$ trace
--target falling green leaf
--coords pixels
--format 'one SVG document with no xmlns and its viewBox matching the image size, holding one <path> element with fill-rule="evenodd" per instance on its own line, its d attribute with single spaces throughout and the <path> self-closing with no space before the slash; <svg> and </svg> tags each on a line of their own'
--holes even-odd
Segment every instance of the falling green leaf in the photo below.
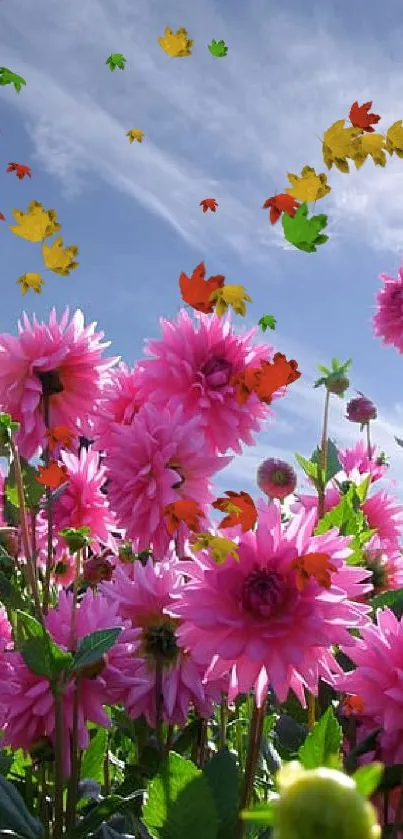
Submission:
<svg viewBox="0 0 403 839">
<path fill-rule="evenodd" d="M 4 67 L 0 67 L 0 85 L 5 85 L 12 84 L 18 94 L 21 91 L 22 87 L 26 85 L 26 82 L 24 78 Z"/>
<path fill-rule="evenodd" d="M 228 52 L 228 48 L 223 39 L 217 42 L 214 38 L 208 46 L 210 53 L 215 57 L 225 57 Z"/>
<path fill-rule="evenodd" d="M 263 315 L 258 322 L 258 325 L 261 326 L 262 331 L 264 332 L 269 328 L 272 330 L 274 330 L 276 326 L 277 322 L 276 318 L 274 316 L 270 315 Z"/>
<path fill-rule="evenodd" d="M 112 53 L 106 60 L 105 64 L 109 65 L 110 70 L 113 71 L 117 68 L 124 70 L 125 66 L 127 60 L 123 54 L 117 53 Z"/>
<path fill-rule="evenodd" d="M 308 206 L 306 202 L 299 206 L 293 217 L 284 212 L 282 216 L 282 222 L 284 233 L 286 240 L 299 249 L 309 253 L 316 252 L 317 246 L 325 243 L 329 237 L 320 232 L 327 226 L 327 217 L 324 213 L 308 218 Z"/>
</svg>

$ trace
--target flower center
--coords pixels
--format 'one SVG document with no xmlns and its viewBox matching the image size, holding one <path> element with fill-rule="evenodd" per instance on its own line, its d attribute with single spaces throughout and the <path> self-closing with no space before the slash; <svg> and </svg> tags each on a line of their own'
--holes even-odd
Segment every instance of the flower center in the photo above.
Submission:
<svg viewBox="0 0 403 839">
<path fill-rule="evenodd" d="M 168 666 L 176 661 L 179 652 L 176 639 L 175 628 L 173 624 L 165 620 L 147 627 L 143 633 L 143 647 L 144 653 L 155 661 L 163 666 Z"/>
<path fill-rule="evenodd" d="M 383 560 L 383 554 L 381 550 L 375 550 L 371 551 L 368 551 L 364 554 L 365 566 L 372 574 L 370 581 L 374 588 L 374 593 L 377 594 L 385 591 L 388 587 L 388 578 L 387 567 Z"/>
<path fill-rule="evenodd" d="M 206 381 L 208 388 L 214 390 L 218 390 L 228 385 L 232 374 L 232 364 L 224 358 L 217 356 L 213 356 L 202 366 L 201 371 Z"/>
<path fill-rule="evenodd" d="M 284 582 L 282 577 L 274 571 L 257 568 L 250 573 L 243 583 L 241 598 L 242 605 L 245 610 L 254 615 L 260 617 L 270 617 L 276 612 L 281 605 L 284 599 Z"/>
<path fill-rule="evenodd" d="M 42 386 L 43 396 L 48 398 L 56 394 L 61 393 L 64 389 L 61 379 L 57 370 L 53 370 L 49 371 L 36 371 L 37 376 L 41 382 Z"/>
<path fill-rule="evenodd" d="M 285 470 L 278 469 L 272 473 L 271 479 L 274 484 L 280 486 L 286 486 L 290 479 L 290 475 L 286 474 Z"/>
<path fill-rule="evenodd" d="M 172 485 L 173 490 L 174 489 L 180 489 L 180 488 L 183 484 L 185 480 L 185 477 L 181 468 L 180 465 L 174 462 L 170 461 L 167 465 L 170 469 L 177 472 L 179 477 L 179 481 Z"/>
</svg>

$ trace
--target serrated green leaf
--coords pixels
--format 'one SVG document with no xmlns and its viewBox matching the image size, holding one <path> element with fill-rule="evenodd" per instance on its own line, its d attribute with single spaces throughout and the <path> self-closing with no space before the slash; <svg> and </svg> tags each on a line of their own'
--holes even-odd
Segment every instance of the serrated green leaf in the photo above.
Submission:
<svg viewBox="0 0 403 839">
<path fill-rule="evenodd" d="M 67 669 L 71 664 L 73 658 L 72 654 L 64 651 L 56 644 L 50 635 L 34 617 L 18 609 L 16 613 L 17 619 L 18 637 L 22 640 L 21 654 L 27 666 L 31 671 L 52 681 L 58 677 L 62 671 Z"/>
<path fill-rule="evenodd" d="M 236 829 L 238 818 L 239 796 L 239 779 L 237 762 L 226 747 L 220 751 L 205 765 L 203 772 L 209 784 L 212 793 L 219 819 L 218 839 L 232 839 L 236 833 Z"/>
<path fill-rule="evenodd" d="M 342 468 L 338 456 L 338 450 L 333 440 L 329 438 L 327 442 L 327 462 L 326 475 L 324 481 L 326 485 Z M 311 456 L 311 462 L 320 466 L 320 462 L 321 452 L 318 446 Z"/>
<path fill-rule="evenodd" d="M 365 797 L 370 797 L 376 790 L 379 786 L 384 772 L 384 765 L 378 761 L 361 767 L 354 774 L 353 778 L 360 793 Z"/>
<path fill-rule="evenodd" d="M 330 706 L 323 715 L 308 735 L 305 741 L 298 751 L 298 757 L 302 765 L 307 769 L 314 769 L 323 766 L 329 766 L 336 768 L 335 763 L 341 767 L 341 761 L 340 754 L 343 736 L 342 729 L 335 716 L 332 706 Z"/>
<path fill-rule="evenodd" d="M 307 476 L 312 479 L 316 483 L 318 480 L 319 474 L 319 470 L 318 465 L 305 458 L 301 455 L 295 452 L 295 458 Z"/>
<path fill-rule="evenodd" d="M 98 630 L 81 639 L 78 648 L 71 665 L 71 672 L 76 671 L 89 666 L 100 660 L 104 654 L 108 652 L 117 640 L 122 630 L 121 626 L 107 629 Z"/>
<path fill-rule="evenodd" d="M 84 754 L 81 764 L 81 770 L 80 774 L 82 779 L 90 779 L 97 782 L 102 783 L 104 779 L 104 772 L 103 770 L 104 758 L 107 746 L 108 736 L 106 729 L 99 727 L 94 736 L 92 736 L 90 743 Z"/>
<path fill-rule="evenodd" d="M 146 826 L 157 839 L 184 839 L 189 836 L 193 839 L 218 839 L 218 817 L 212 793 L 207 779 L 195 765 L 178 754 L 171 752 L 161 771 L 151 782 L 148 788 L 148 797 L 143 812 L 143 820 Z"/>
</svg>

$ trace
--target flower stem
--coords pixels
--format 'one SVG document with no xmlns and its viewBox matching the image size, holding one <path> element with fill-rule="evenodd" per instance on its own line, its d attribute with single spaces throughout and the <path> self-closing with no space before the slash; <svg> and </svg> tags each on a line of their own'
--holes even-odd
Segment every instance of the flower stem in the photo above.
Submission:
<svg viewBox="0 0 403 839">
<path fill-rule="evenodd" d="M 12 437 L 10 443 L 13 459 L 16 485 L 20 514 L 20 519 L 21 533 L 24 552 L 26 559 L 26 563 L 28 578 L 31 589 L 35 607 L 36 617 L 43 624 L 43 618 L 40 600 L 36 572 L 36 566 L 34 560 L 27 519 L 27 514 L 21 464 L 18 449 Z"/>
<path fill-rule="evenodd" d="M 71 740 L 71 769 L 68 792 L 66 819 L 66 827 L 67 831 L 72 830 L 75 824 L 79 775 L 79 761 L 78 738 L 78 719 L 80 695 L 80 679 L 77 678 L 74 691 L 73 708 L 73 720 Z"/>
<path fill-rule="evenodd" d="M 54 820 L 53 839 L 63 839 L 63 717 L 62 698 L 60 685 L 56 685 L 54 696 L 55 704 L 55 763 L 54 806 Z"/>
<path fill-rule="evenodd" d="M 109 754 L 110 736 L 108 731 L 107 736 L 106 747 L 103 764 L 103 795 L 106 796 L 110 795 L 111 790 L 110 775 Z"/>
<path fill-rule="evenodd" d="M 315 706 L 316 706 L 315 696 L 309 692 L 307 696 L 308 723 L 308 727 L 310 731 L 313 729 L 316 720 L 315 715 L 316 710 Z"/>
<path fill-rule="evenodd" d="M 220 708 L 220 718 L 219 741 L 219 750 L 224 749 L 226 744 L 227 722 L 228 714 L 228 710 L 226 698 L 227 697 L 223 696 L 221 701 Z"/>
<path fill-rule="evenodd" d="M 252 716 L 249 733 L 249 739 L 243 783 L 240 805 L 240 812 L 249 806 L 253 792 L 253 788 L 259 753 L 266 708 L 265 701 L 259 708 L 254 701 Z M 239 817 L 237 839 L 243 839 L 244 834 L 245 824 Z"/>
<path fill-rule="evenodd" d="M 46 507 L 48 527 L 47 534 L 47 551 L 45 577 L 43 591 L 43 608 L 44 614 L 47 614 L 50 600 L 50 580 L 53 561 L 53 517 L 52 494 L 50 487 L 46 487 Z M 47 431 L 50 426 L 50 404 L 49 395 L 43 394 L 43 408 L 44 420 Z M 44 464 L 47 468 L 50 459 L 49 446 L 46 446 L 43 453 Z"/>
<path fill-rule="evenodd" d="M 319 468 L 324 478 L 320 475 L 317 489 L 318 493 L 318 521 L 324 516 L 325 512 L 326 477 L 328 456 L 328 420 L 329 416 L 330 394 L 329 390 L 326 390 L 322 435 L 319 462 Z"/>
<path fill-rule="evenodd" d="M 155 698 L 156 704 L 156 734 L 159 751 L 161 756 L 163 756 L 165 750 L 163 726 L 163 705 L 164 701 L 162 683 L 162 662 L 157 659 L 156 664 Z"/>
<path fill-rule="evenodd" d="M 371 462 L 372 458 L 372 450 L 370 432 L 370 423 L 369 420 L 366 424 L 366 428 L 367 446 L 367 451 L 368 457 Z"/>
</svg>

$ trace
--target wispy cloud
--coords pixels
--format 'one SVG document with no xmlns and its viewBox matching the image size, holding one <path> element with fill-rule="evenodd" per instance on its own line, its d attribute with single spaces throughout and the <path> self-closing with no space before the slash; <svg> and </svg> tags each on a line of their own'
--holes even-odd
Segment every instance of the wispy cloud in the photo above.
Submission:
<svg viewBox="0 0 403 839">
<path fill-rule="evenodd" d="M 403 98 L 403 73 L 385 56 L 386 44 L 367 43 L 364 36 L 352 46 L 345 33 L 333 28 L 323 8 L 323 23 L 305 23 L 294 13 L 272 11 L 266 24 L 260 3 L 253 1 L 245 20 L 221 16 L 208 0 L 199 8 L 178 0 L 169 6 L 169 22 L 173 27 L 185 24 L 197 43 L 191 59 L 173 60 L 164 55 L 156 42 L 168 20 L 154 4 L 137 6 L 127 0 L 119 3 L 119 13 L 105 0 L 72 0 L 67 4 L 49 4 L 48 0 L 20 0 L 19 5 L 3 4 L 2 61 L 26 75 L 29 85 L 17 98 L 2 88 L 0 94 L 22 111 L 35 149 L 36 159 L 74 195 L 96 176 L 113 188 L 122 191 L 170 224 L 188 243 L 217 250 L 224 247 L 246 260 L 269 264 L 278 246 L 284 247 L 281 229 L 273 231 L 260 207 L 266 196 L 287 186 L 286 171 L 298 172 L 306 162 L 322 169 L 320 137 L 330 123 L 346 114 L 352 91 L 363 100 L 373 97 L 389 124 L 400 116 L 395 107 Z M 400 161 L 391 160 L 385 172 L 368 161 L 360 172 L 346 176 L 332 170 L 330 179 L 335 191 L 321 205 L 330 212 L 333 241 L 341 235 L 348 238 L 354 221 L 354 236 L 362 235 L 369 246 L 397 251 L 403 244 Z M 213 60 L 205 47 L 213 32 L 224 33 L 231 50 L 225 60 Z M 110 73 L 104 64 L 106 56 L 116 48 L 128 56 L 127 70 Z M 129 147 L 124 134 L 134 123 L 144 129 L 147 137 L 141 147 Z M 211 194 L 220 201 L 216 217 L 202 216 L 198 201 Z M 19 55 L 7 47 L 17 38 L 22 46 Z M 318 60 L 318 43 L 325 60 Z M 158 113 L 159 135 L 154 132 Z"/>
</svg>

